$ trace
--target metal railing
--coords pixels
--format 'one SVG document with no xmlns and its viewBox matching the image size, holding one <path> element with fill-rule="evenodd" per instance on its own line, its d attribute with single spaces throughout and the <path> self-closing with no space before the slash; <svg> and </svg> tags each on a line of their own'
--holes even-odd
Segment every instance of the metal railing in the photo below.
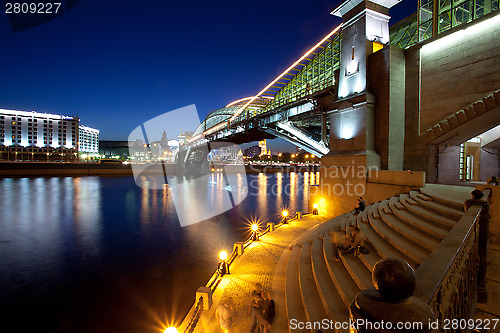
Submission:
<svg viewBox="0 0 500 333">
<path fill-rule="evenodd" d="M 487 246 L 481 239 L 480 233 L 481 223 L 488 223 L 486 218 L 484 218 L 485 208 L 474 204 L 465 213 L 439 245 L 421 265 L 416 271 L 417 285 L 415 295 L 428 303 L 443 328 L 444 321 L 454 318 L 468 319 L 473 317 L 475 305 L 478 298 L 478 281 L 482 278 L 479 273 L 481 261 L 487 259 L 480 256 L 481 247 Z M 486 200 L 489 200 L 490 190 L 486 189 L 485 194 Z M 450 330 L 443 330 L 447 332 L 454 332 L 450 325 Z"/>
</svg>

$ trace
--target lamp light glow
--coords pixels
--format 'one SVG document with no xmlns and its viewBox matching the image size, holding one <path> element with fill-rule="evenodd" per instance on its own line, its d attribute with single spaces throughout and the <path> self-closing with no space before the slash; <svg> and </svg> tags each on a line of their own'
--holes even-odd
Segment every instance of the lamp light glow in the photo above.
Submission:
<svg viewBox="0 0 500 333">
<path fill-rule="evenodd" d="M 318 204 L 316 203 L 312 206 L 316 209 L 318 208 Z"/>
<path fill-rule="evenodd" d="M 282 213 L 283 216 L 286 217 L 288 216 L 288 211 L 284 210 Z"/>
<path fill-rule="evenodd" d="M 256 232 L 258 229 L 258 225 L 255 223 L 251 225 L 251 227 L 252 231 Z"/>
<path fill-rule="evenodd" d="M 219 254 L 220 261 L 221 260 L 226 260 L 228 256 L 227 252 L 225 251 L 221 251 Z"/>
<path fill-rule="evenodd" d="M 178 330 L 174 327 L 169 327 L 165 329 L 164 333 L 178 333 Z"/>
</svg>

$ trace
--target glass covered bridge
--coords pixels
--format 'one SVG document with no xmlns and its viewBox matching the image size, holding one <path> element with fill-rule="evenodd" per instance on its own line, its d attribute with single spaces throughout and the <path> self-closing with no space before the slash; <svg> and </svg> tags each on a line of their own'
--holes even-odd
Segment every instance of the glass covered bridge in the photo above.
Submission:
<svg viewBox="0 0 500 333">
<path fill-rule="evenodd" d="M 328 118 L 322 115 L 318 101 L 321 96 L 334 95 L 336 82 L 335 73 L 339 69 L 342 37 L 340 24 L 254 96 L 240 99 L 210 113 L 195 131 L 189 145 L 196 146 L 209 141 L 224 140 L 236 143 L 249 142 L 265 138 L 280 137 L 318 156 L 322 156 L 328 153 Z M 460 1 L 440 0 L 420 0 L 417 12 L 405 19 L 393 25 L 390 29 L 390 43 L 398 48 L 407 49 L 434 36 L 498 10 L 499 0 L 464 0 Z"/>
</svg>

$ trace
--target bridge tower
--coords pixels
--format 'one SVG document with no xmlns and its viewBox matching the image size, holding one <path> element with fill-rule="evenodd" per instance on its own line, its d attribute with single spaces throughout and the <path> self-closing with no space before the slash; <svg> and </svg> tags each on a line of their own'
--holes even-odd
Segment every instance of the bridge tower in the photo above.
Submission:
<svg viewBox="0 0 500 333">
<path fill-rule="evenodd" d="M 331 213 L 343 213 L 351 209 L 356 197 L 364 196 L 367 171 L 371 169 L 402 170 L 404 150 L 404 53 L 389 45 L 389 9 L 402 0 L 346 0 L 334 9 L 331 14 L 343 18 L 341 54 L 337 99 L 328 108 L 330 123 L 330 153 L 322 158 L 322 191 L 329 189 L 328 200 L 336 201 L 329 205 L 336 208 Z M 385 55 L 381 57 L 371 57 L 372 53 L 384 50 Z M 399 86 L 395 76 L 399 76 L 402 82 Z M 402 63 L 393 59 L 402 57 Z"/>
</svg>

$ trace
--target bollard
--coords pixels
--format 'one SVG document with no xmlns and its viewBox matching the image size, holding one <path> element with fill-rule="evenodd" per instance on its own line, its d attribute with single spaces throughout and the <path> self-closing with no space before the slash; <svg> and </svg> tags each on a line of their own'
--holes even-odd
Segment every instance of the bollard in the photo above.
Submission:
<svg viewBox="0 0 500 333">
<path fill-rule="evenodd" d="M 199 287 L 196 293 L 196 299 L 197 301 L 200 297 L 201 295 L 203 298 L 203 310 L 209 310 L 212 304 L 212 292 L 210 288 L 206 287 Z"/>
<path fill-rule="evenodd" d="M 237 252 L 238 257 L 239 256 L 243 254 L 244 252 L 244 242 L 235 242 L 234 245 L 234 250 L 238 251 Z"/>
<path fill-rule="evenodd" d="M 296 212 L 296 216 L 297 220 L 300 220 L 302 217 L 302 212 Z"/>
<path fill-rule="evenodd" d="M 270 232 L 274 231 L 274 228 L 275 226 L 273 222 L 268 222 L 267 225 L 267 227 L 269 231 Z"/>
</svg>

